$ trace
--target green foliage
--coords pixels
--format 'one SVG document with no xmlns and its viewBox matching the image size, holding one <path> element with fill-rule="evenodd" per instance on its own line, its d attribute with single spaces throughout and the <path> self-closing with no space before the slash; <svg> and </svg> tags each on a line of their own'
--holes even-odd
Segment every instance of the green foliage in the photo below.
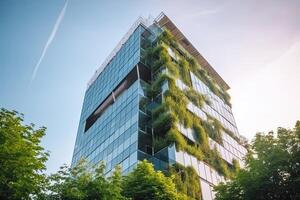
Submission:
<svg viewBox="0 0 300 200">
<path fill-rule="evenodd" d="M 222 97 L 227 104 L 231 107 L 231 102 L 230 104 L 231 98 L 230 96 L 227 92 L 223 92 L 221 93 Z"/>
<path fill-rule="evenodd" d="M 216 195 L 215 199 L 218 200 L 245 200 L 244 196 L 243 189 L 237 182 L 233 182 L 223 183 L 223 182 L 213 189 L 217 192 Z"/>
<path fill-rule="evenodd" d="M 156 74 L 157 70 L 163 68 L 167 68 L 169 73 L 174 77 L 178 78 L 179 76 L 179 71 L 177 66 L 172 62 L 170 57 L 167 51 L 166 46 L 162 43 L 158 43 L 155 47 L 151 47 L 146 50 L 146 56 L 147 63 L 151 68 L 153 73 Z"/>
<path fill-rule="evenodd" d="M 222 131 L 222 125 L 216 120 L 211 121 L 213 122 L 203 121 L 202 120 L 203 127 L 208 135 L 213 139 L 219 143 L 221 144 L 223 143 L 222 134 L 221 129 Z"/>
<path fill-rule="evenodd" d="M 232 199 L 249 200 L 253 199 L 262 200 L 278 200 L 285 199 L 289 200 L 300 199 L 299 187 L 300 183 L 300 123 L 299 120 L 293 130 L 281 128 L 277 128 L 277 135 L 270 131 L 268 134 L 258 133 L 251 145 L 251 150 L 246 159 L 246 169 L 240 169 L 235 178 L 231 182 L 215 187 L 216 193 L 216 200 L 227 200 Z"/>
<path fill-rule="evenodd" d="M 103 163 L 101 163 L 93 167 L 91 167 L 86 161 L 82 160 L 73 168 L 63 166 L 58 172 L 54 174 L 49 177 L 50 183 L 46 197 L 46 199 L 62 199 L 83 200 L 87 199 L 116 200 L 123 200 L 127 199 L 121 194 L 122 190 L 122 184 L 123 182 L 121 174 L 121 168 L 117 167 L 111 177 L 107 179 L 104 176 L 104 171 L 105 167 Z"/>
<path fill-rule="evenodd" d="M 198 145 L 192 144 L 188 144 L 186 140 L 182 134 L 175 128 L 172 128 L 167 132 L 166 139 L 168 145 L 174 143 L 175 143 L 176 148 L 178 151 L 181 150 L 186 152 L 194 156 L 199 160 L 203 160 L 204 156 L 202 151 L 200 147 Z"/>
<path fill-rule="evenodd" d="M 214 134 L 213 139 L 221 144 L 223 144 L 222 133 L 223 127 L 219 121 L 215 119 L 213 122 L 214 130 L 215 130 Z"/>
<path fill-rule="evenodd" d="M 153 118 L 157 118 L 161 113 L 168 112 L 170 110 L 167 105 L 166 103 L 163 103 L 159 105 L 152 109 L 152 112 L 151 110 Z"/>
<path fill-rule="evenodd" d="M 173 112 L 169 111 L 170 112 L 164 112 L 160 114 L 159 115 L 156 119 L 153 120 L 152 124 L 153 128 L 169 127 L 171 123 L 172 125 L 176 120 L 177 122 L 177 118 L 176 116 Z"/>
<path fill-rule="evenodd" d="M 222 143 L 222 138 L 221 131 L 223 128 L 221 124 L 216 120 L 212 120 L 212 122 L 202 121 L 200 124 L 186 108 L 187 106 L 187 96 L 195 101 L 203 102 L 204 97 L 192 90 L 184 92 L 177 88 L 172 77 L 168 76 L 169 80 L 173 80 L 169 84 L 169 90 L 165 93 L 164 102 L 152 111 L 153 123 L 154 128 L 170 126 L 168 127 L 174 127 L 179 122 L 185 126 L 194 129 L 199 143 L 201 145 L 188 144 L 184 137 L 176 128 L 172 128 L 167 132 L 165 137 L 161 136 L 155 137 L 154 148 L 157 151 L 173 143 L 175 143 L 177 150 L 182 150 L 194 156 L 199 160 L 203 160 L 205 158 L 207 162 L 216 168 L 218 172 L 223 174 L 226 177 L 231 177 L 233 173 L 217 152 L 210 150 L 208 143 L 208 135 L 217 142 Z M 163 81 L 159 80 L 155 86 L 155 87 L 159 88 Z M 163 75 L 158 77 L 164 77 Z"/>
<path fill-rule="evenodd" d="M 179 131 L 175 128 L 171 128 L 167 133 L 166 136 L 166 140 L 168 141 L 168 145 L 169 144 L 175 143 L 177 150 L 186 150 L 184 149 L 188 146 L 186 141 L 185 139 Z"/>
<path fill-rule="evenodd" d="M 189 64 L 191 71 L 195 71 L 194 72 L 198 70 L 200 67 L 201 66 L 198 66 L 197 62 L 194 57 L 186 56 L 186 59 Z"/>
<path fill-rule="evenodd" d="M 120 200 L 129 200 L 129 199 L 125 197 L 121 194 L 123 189 L 122 190 L 123 184 L 123 177 L 121 171 L 121 167 L 119 166 L 117 166 L 114 171 L 112 176 L 108 178 L 109 185 L 109 189 L 111 194 L 111 199 Z"/>
<path fill-rule="evenodd" d="M 152 68 L 154 72 L 158 69 L 163 66 L 167 63 L 170 63 L 171 61 L 171 60 L 167 51 L 165 48 L 159 45 L 159 59 L 155 60 L 153 63 Z"/>
<path fill-rule="evenodd" d="M 180 48 L 179 47 L 178 43 L 175 38 L 170 32 L 169 30 L 164 30 L 160 35 L 157 40 L 160 41 L 162 41 L 168 45 L 176 49 Z"/>
<path fill-rule="evenodd" d="M 186 146 L 184 150 L 188 153 L 194 156 L 199 160 L 203 160 L 204 158 L 205 157 L 201 147 L 200 147 L 197 145 L 190 145 Z"/>
<path fill-rule="evenodd" d="M 44 127 L 35 130 L 34 124 L 24 125 L 23 120 L 23 115 L 15 111 L 9 111 L 1 107 L 0 114 L 0 199 L 28 199 L 31 197 L 37 196 L 42 192 L 46 182 L 45 174 L 43 173 L 46 168 L 45 165 L 49 155 L 40 144 L 42 138 L 45 134 L 46 128 Z"/>
<path fill-rule="evenodd" d="M 146 49 L 145 58 L 145 64 L 149 66 L 154 71 L 155 71 L 161 66 L 161 62 L 163 64 L 164 59 L 166 59 L 166 57 L 165 57 L 161 59 L 161 55 L 163 50 L 163 47 L 161 45 L 157 45 L 154 47 L 150 47 Z"/>
<path fill-rule="evenodd" d="M 185 199 L 196 200 L 201 200 L 201 190 L 199 178 L 196 172 L 193 167 L 185 167 L 179 164 L 174 164 L 174 165 L 170 167 L 168 171 L 169 175 L 174 177 L 174 182 L 178 191 L 182 194 L 181 198 Z"/>
<path fill-rule="evenodd" d="M 181 77 L 184 83 L 185 83 L 189 86 L 191 85 L 190 78 L 188 72 L 188 70 L 190 70 L 208 86 L 212 92 L 218 96 L 222 99 L 230 106 L 231 106 L 229 94 L 225 91 L 218 87 L 216 82 L 210 78 L 206 71 L 201 67 L 195 59 L 184 50 L 180 46 L 176 40 L 168 30 L 164 30 L 160 36 L 159 35 L 158 41 L 162 41 L 173 48 L 177 50 L 182 56 L 182 60 L 181 58 L 179 62 L 180 70 Z"/>
<path fill-rule="evenodd" d="M 206 133 L 204 128 L 198 124 L 194 123 L 194 126 L 193 127 L 197 137 L 197 139 L 200 145 L 206 148 L 207 149 L 209 149 L 208 138 L 207 133 Z"/>
<path fill-rule="evenodd" d="M 230 136 L 239 143 L 241 143 L 240 138 L 236 136 L 233 132 L 223 127 L 223 130 Z"/>
<path fill-rule="evenodd" d="M 219 172 L 219 173 L 224 175 L 224 177 L 228 178 L 233 176 L 233 174 L 226 163 L 221 157 L 219 153 L 215 147 L 213 150 L 206 152 L 205 153 L 204 161 L 210 164 L 215 170 Z"/>
<path fill-rule="evenodd" d="M 178 63 L 179 63 L 180 76 L 182 80 L 187 86 L 191 86 L 191 83 L 189 71 L 189 66 L 188 62 L 184 59 L 180 59 Z"/>
<path fill-rule="evenodd" d="M 48 186 L 48 190 L 41 199 L 62 200 L 121 200 L 141 200 L 145 199 L 154 200 L 173 200 L 182 199 L 183 194 L 177 192 L 175 185 L 173 181 L 174 177 L 173 176 L 167 177 L 162 172 L 154 170 L 153 165 L 145 160 L 139 163 L 136 168 L 125 177 L 121 176 L 121 168 L 117 167 L 111 177 L 105 179 L 104 171 L 105 167 L 103 163 L 93 166 L 89 165 L 86 161 L 82 160 L 73 168 L 64 166 L 56 173 L 50 176 L 49 179 L 50 185 Z"/>
<path fill-rule="evenodd" d="M 233 166 L 232 168 L 235 175 L 236 174 L 238 173 L 240 169 L 240 165 L 238 161 L 235 159 L 232 160 Z"/>
<path fill-rule="evenodd" d="M 152 86 L 153 85 L 147 84 L 146 84 L 144 88 L 145 94 L 145 95 L 149 100 L 157 95 L 158 91 L 155 91 Z"/>
<path fill-rule="evenodd" d="M 154 136 L 153 141 L 153 145 L 154 151 L 155 153 L 167 146 L 169 145 L 169 141 L 168 141 L 164 138 L 163 138 L 160 136 Z"/>
<path fill-rule="evenodd" d="M 176 65 L 172 62 L 167 62 L 165 65 L 168 70 L 168 73 L 169 71 L 171 75 L 175 78 L 179 78 L 179 71 L 177 65 Z"/>
<path fill-rule="evenodd" d="M 187 110 L 187 104 L 189 100 L 198 107 L 203 107 L 204 103 L 210 104 L 210 101 L 204 96 L 191 89 L 184 91 L 180 90 L 176 85 L 175 78 L 180 78 L 187 86 L 191 86 L 191 82 L 189 72 L 190 70 L 196 74 L 204 83 L 206 83 L 215 94 L 222 98 L 222 95 L 226 95 L 226 93 L 220 90 L 213 80 L 208 75 L 206 71 L 199 66 L 194 58 L 189 56 L 185 51 L 179 50 L 180 46 L 173 45 L 176 41 L 169 32 L 163 32 L 157 41 L 157 47 L 153 47 L 151 58 L 155 58 L 153 61 L 155 70 L 164 68 L 168 68 L 168 73 L 162 73 L 155 76 L 155 80 L 153 82 L 152 89 L 157 95 L 161 88 L 163 83 L 168 82 L 168 90 L 163 94 L 164 98 L 163 104 L 152 110 L 153 127 L 154 125 L 156 135 L 154 137 L 155 152 L 173 143 L 175 143 L 177 150 L 182 150 L 194 156 L 200 160 L 206 159 L 208 163 L 216 168 L 218 172 L 222 173 L 226 177 L 232 177 L 235 172 L 235 167 L 230 167 L 225 163 L 216 150 L 211 150 L 208 143 L 208 136 L 209 136 L 220 144 L 223 142 L 222 135 L 222 130 L 226 131 L 217 120 L 204 121 L 196 120 L 196 117 Z M 176 125 L 178 122 L 186 127 L 194 129 L 198 144 L 189 143 L 187 138 L 186 138 L 177 130 Z M 177 64 L 172 61 L 167 51 L 168 46 L 174 50 L 177 50 L 182 57 L 178 60 Z M 166 127 L 170 127 L 169 131 L 166 131 Z"/>
<path fill-rule="evenodd" d="M 199 79 L 205 83 L 214 94 L 218 96 L 222 99 L 229 105 L 230 105 L 230 102 L 225 101 L 227 100 L 231 100 L 228 98 L 224 99 L 224 93 L 226 93 L 227 92 L 223 91 L 218 87 L 216 82 L 212 79 L 210 77 L 204 69 L 200 68 L 193 67 L 196 68 L 193 72 Z M 226 98 L 227 97 L 230 95 L 226 94 Z"/>
<path fill-rule="evenodd" d="M 201 108 L 203 107 L 206 100 L 206 97 L 204 95 L 200 94 L 194 90 L 192 89 L 187 89 L 189 90 L 185 90 L 185 93 L 187 97 L 188 97 L 190 101 L 198 107 Z"/>
<path fill-rule="evenodd" d="M 170 78 L 167 74 L 163 73 L 161 73 L 161 75 L 160 73 L 154 81 L 153 80 L 151 87 L 154 89 L 152 90 L 158 91 L 162 90 L 161 89 L 162 84 L 167 80 Z"/>
<path fill-rule="evenodd" d="M 124 182 L 123 195 L 134 200 L 145 200 L 143 199 L 152 200 L 174 200 L 178 199 L 178 194 L 176 190 L 175 185 L 173 181 L 173 177 L 166 177 L 163 173 L 159 171 L 155 171 L 152 164 L 144 160 L 138 164 L 136 169 L 125 178 Z"/>
</svg>

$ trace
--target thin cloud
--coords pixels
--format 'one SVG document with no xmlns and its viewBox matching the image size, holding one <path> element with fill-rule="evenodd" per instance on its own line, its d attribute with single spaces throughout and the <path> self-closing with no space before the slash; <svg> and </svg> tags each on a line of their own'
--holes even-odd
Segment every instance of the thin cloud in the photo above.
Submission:
<svg viewBox="0 0 300 200">
<path fill-rule="evenodd" d="M 204 10 L 200 11 L 197 13 L 195 14 L 199 16 L 202 15 L 211 15 L 219 13 L 221 10 L 220 8 L 215 8 L 217 9 Z"/>
<path fill-rule="evenodd" d="M 202 16 L 213 15 L 217 14 L 222 11 L 221 7 L 217 7 L 219 8 L 205 9 L 201 10 L 194 12 L 193 12 L 190 14 L 185 16 L 186 19 L 191 19 L 196 18 Z"/>
<path fill-rule="evenodd" d="M 60 24 L 64 17 L 68 3 L 68 1 L 66 1 L 63 8 L 62 9 L 56 21 L 52 31 L 44 47 L 41 55 L 36 65 L 32 74 L 32 76 L 31 80 L 32 82 L 35 78 L 38 70 L 42 61 L 43 61 L 44 57 L 47 52 L 48 48 L 52 42 L 60 25 Z"/>
</svg>

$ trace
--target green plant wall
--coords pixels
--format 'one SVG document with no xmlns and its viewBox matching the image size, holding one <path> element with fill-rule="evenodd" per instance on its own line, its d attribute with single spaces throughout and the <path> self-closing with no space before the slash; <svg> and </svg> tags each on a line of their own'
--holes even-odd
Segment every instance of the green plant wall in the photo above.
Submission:
<svg viewBox="0 0 300 200">
<path fill-rule="evenodd" d="M 177 189 L 182 195 L 183 193 L 182 199 L 191 200 L 201 200 L 201 188 L 199 179 L 197 174 L 193 167 L 185 167 L 179 164 L 174 164 L 174 165 L 170 167 L 168 171 L 168 175 L 174 177 L 174 181 Z"/>
<path fill-rule="evenodd" d="M 211 150 L 208 143 L 208 136 L 222 145 L 222 131 L 226 131 L 230 135 L 234 135 L 227 130 L 216 120 L 210 117 L 209 120 L 202 120 L 187 110 L 187 105 L 189 101 L 201 109 L 205 103 L 210 104 L 209 100 L 203 95 L 195 91 L 191 86 L 189 71 L 191 71 L 206 84 L 207 84 L 212 91 L 230 105 L 229 96 L 226 92 L 221 90 L 207 74 L 205 70 L 200 67 L 194 59 L 181 49 L 177 56 L 179 59 L 175 60 L 169 56 L 167 49 L 168 47 L 172 48 L 177 53 L 180 47 L 172 35 L 167 31 L 163 31 L 151 47 L 146 50 L 146 63 L 151 69 L 154 75 L 152 85 L 148 89 L 152 99 L 156 99 L 158 95 L 163 97 L 162 103 L 157 105 L 152 111 L 152 125 L 154 129 L 154 139 L 153 143 L 155 152 L 171 144 L 175 143 L 176 149 L 184 151 L 194 156 L 199 160 L 203 160 L 209 164 L 226 177 L 233 177 L 236 170 L 236 166 L 229 166 L 220 156 L 216 150 Z M 195 133 L 197 141 L 196 143 L 189 140 L 178 131 L 177 124 L 182 124 L 187 128 L 192 128 Z M 176 86 L 176 79 L 179 79 L 190 88 L 183 91 Z M 169 89 L 162 94 L 161 87 L 166 83 Z"/>
</svg>

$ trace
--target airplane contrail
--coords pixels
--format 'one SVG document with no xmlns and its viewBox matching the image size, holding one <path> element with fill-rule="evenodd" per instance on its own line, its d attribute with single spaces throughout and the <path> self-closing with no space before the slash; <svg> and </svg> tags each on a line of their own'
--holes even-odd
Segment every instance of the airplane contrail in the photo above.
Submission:
<svg viewBox="0 0 300 200">
<path fill-rule="evenodd" d="M 41 55 L 36 65 L 32 74 L 31 82 L 35 79 L 37 72 L 44 57 L 48 49 L 48 48 L 52 42 L 55 36 L 61 22 L 64 17 L 68 3 L 68 1 L 66 1 L 63 8 L 62 9 L 56 21 L 52 31 L 44 47 Z"/>
</svg>

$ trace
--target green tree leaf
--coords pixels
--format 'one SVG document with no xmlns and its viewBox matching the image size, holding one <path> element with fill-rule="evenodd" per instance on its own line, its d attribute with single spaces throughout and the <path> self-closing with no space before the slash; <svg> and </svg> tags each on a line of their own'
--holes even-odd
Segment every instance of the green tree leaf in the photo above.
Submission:
<svg viewBox="0 0 300 200">
<path fill-rule="evenodd" d="M 266 134 L 258 133 L 252 143 L 251 150 L 246 159 L 246 169 L 240 169 L 235 178 L 230 182 L 215 187 L 216 193 L 216 199 L 219 200 L 240 199 L 247 200 L 255 199 L 260 200 L 279 200 L 284 199 L 291 200 L 300 199 L 300 122 L 298 121 L 294 129 L 292 130 L 282 128 L 278 128 L 276 133 L 270 132 Z"/>
<path fill-rule="evenodd" d="M 45 164 L 49 155 L 40 144 L 42 138 L 45 134 L 46 128 L 44 127 L 35 130 L 34 124 L 25 125 L 23 121 L 23 115 L 15 111 L 11 111 L 1 108 L 0 113 L 0 199 L 27 199 L 35 197 L 41 194 L 46 184 L 46 177 L 43 171 L 46 169 Z"/>
</svg>

